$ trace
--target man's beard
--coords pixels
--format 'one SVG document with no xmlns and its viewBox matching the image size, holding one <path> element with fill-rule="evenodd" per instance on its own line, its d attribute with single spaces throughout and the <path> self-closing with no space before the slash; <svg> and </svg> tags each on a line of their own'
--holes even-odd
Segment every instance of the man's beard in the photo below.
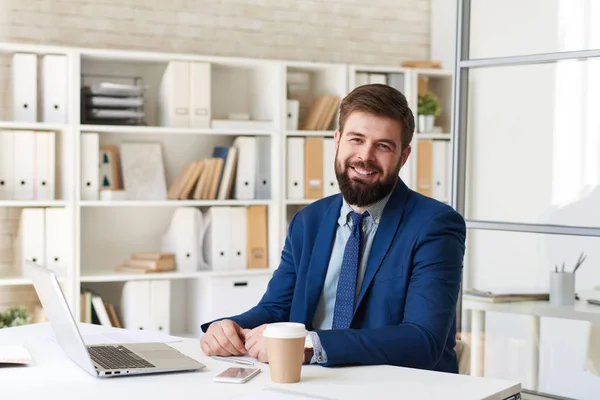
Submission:
<svg viewBox="0 0 600 400">
<path fill-rule="evenodd" d="M 347 171 L 352 167 L 375 171 L 381 176 L 383 172 L 379 167 L 369 162 L 354 161 L 354 162 L 346 161 L 345 168 L 342 169 L 336 154 L 335 169 L 336 175 L 341 193 L 349 204 L 359 207 L 365 207 L 373 204 L 387 196 L 393 189 L 397 181 L 400 168 L 400 161 L 394 172 L 383 180 L 378 180 L 373 183 L 368 183 L 358 178 L 350 178 Z"/>
</svg>

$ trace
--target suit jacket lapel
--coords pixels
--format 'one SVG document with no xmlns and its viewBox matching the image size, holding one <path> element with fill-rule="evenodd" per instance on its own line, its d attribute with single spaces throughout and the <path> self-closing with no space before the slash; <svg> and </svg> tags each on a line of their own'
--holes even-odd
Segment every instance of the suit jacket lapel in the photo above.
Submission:
<svg viewBox="0 0 600 400">
<path fill-rule="evenodd" d="M 307 329 L 312 330 L 312 323 L 317 306 L 320 299 L 330 259 L 333 244 L 338 224 L 337 223 L 340 213 L 342 196 L 338 195 L 328 208 L 317 232 L 309 264 L 306 299 L 306 321 Z"/>
<path fill-rule="evenodd" d="M 362 300 L 376 273 L 380 267 L 395 237 L 401 221 L 408 192 L 408 188 L 401 179 L 398 179 L 396 186 L 385 207 L 373 242 L 359 295 L 357 299 L 355 310 L 359 307 Z"/>
</svg>

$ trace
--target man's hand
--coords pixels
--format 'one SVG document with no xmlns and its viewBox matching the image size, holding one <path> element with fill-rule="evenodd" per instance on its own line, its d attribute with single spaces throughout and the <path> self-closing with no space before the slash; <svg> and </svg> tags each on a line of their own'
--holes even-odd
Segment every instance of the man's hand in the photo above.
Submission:
<svg viewBox="0 0 600 400">
<path fill-rule="evenodd" d="M 244 346 L 244 334 L 242 328 L 236 323 L 230 320 L 222 320 L 211 324 L 201 340 L 200 345 L 203 352 L 208 356 L 218 355 L 219 356 L 236 356 L 245 355 L 246 349 Z"/>
<path fill-rule="evenodd" d="M 245 347 L 248 353 L 248 355 L 256 359 L 261 362 L 266 363 L 268 362 L 268 356 L 267 351 L 266 342 L 263 336 L 263 332 L 267 325 L 266 323 L 251 330 L 245 329 L 244 334 L 246 339 L 245 343 Z"/>
</svg>

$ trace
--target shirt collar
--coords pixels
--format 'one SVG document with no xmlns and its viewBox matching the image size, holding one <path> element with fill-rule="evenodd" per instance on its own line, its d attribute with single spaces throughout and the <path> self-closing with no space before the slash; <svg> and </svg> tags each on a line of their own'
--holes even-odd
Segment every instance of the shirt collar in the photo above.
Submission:
<svg viewBox="0 0 600 400">
<path fill-rule="evenodd" d="M 369 216 L 376 225 L 379 224 L 384 209 L 393 191 L 392 189 L 389 194 L 377 202 L 368 207 L 366 211 L 368 210 Z M 338 224 L 342 226 L 346 225 L 349 220 L 349 214 L 353 211 L 349 204 L 347 203 L 346 199 L 342 197 L 342 204 L 340 212 L 340 216 L 338 220 Z"/>
</svg>

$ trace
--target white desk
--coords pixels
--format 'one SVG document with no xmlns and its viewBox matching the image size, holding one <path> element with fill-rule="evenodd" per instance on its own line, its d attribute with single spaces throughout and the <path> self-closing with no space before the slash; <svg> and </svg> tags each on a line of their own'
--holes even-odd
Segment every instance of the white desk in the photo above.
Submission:
<svg viewBox="0 0 600 400">
<path fill-rule="evenodd" d="M 580 294 L 580 300 L 577 300 L 574 306 L 556 307 L 545 301 L 516 302 L 506 303 L 490 303 L 473 300 L 463 300 L 461 308 L 472 310 L 471 321 L 471 375 L 479 377 L 483 376 L 484 343 L 483 336 L 485 332 L 485 312 L 496 312 L 525 315 L 530 317 L 530 329 L 532 344 L 528 354 L 530 369 L 523 383 L 524 388 L 537 391 L 539 383 L 539 349 L 536 343 L 540 343 L 540 317 L 547 317 L 586 321 L 600 324 L 600 306 L 591 305 L 586 302 L 586 298 L 600 298 L 599 292 L 589 292 Z"/>
<path fill-rule="evenodd" d="M 146 400 L 158 399 L 179 400 L 227 399 L 259 392 L 266 388 L 280 388 L 299 393 L 333 399 L 363 399 L 389 397 L 393 393 L 401 398 L 459 400 L 503 400 L 520 393 L 520 384 L 516 382 L 387 366 L 370 366 L 333 368 L 312 365 L 303 367 L 301 383 L 292 384 L 274 384 L 270 381 L 268 365 L 260 363 L 254 364 L 262 369 L 261 374 L 244 384 L 213 383 L 212 378 L 218 373 L 234 364 L 217 361 L 205 356 L 199 347 L 198 340 L 186 339 L 171 345 L 208 366 L 204 370 L 193 372 L 132 376 L 105 379 L 91 376 L 69 360 L 55 341 L 49 338 L 52 334 L 50 326 L 46 323 L 0 330 L 0 344 L 24 344 L 34 357 L 34 363 L 26 367 L 0 367 L 0 392 L 2 398 L 37 399 L 60 399 L 79 398 L 105 400 L 127 399 Z M 112 329 L 94 325 L 81 324 L 82 334 Z"/>
</svg>

